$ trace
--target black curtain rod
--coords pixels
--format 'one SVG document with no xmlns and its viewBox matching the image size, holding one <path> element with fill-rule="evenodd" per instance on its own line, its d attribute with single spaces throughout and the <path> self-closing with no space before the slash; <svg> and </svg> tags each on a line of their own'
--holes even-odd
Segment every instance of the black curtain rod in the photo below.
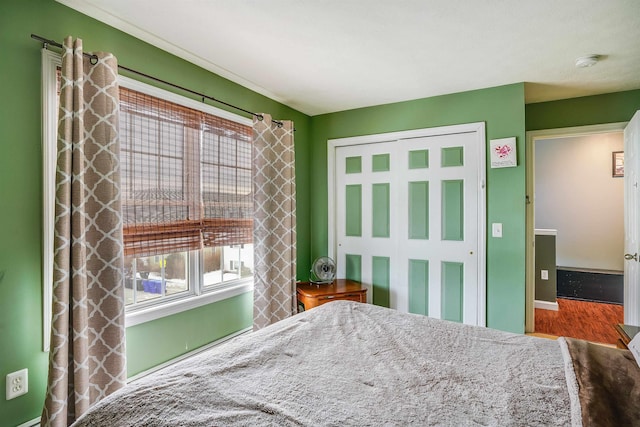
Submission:
<svg viewBox="0 0 640 427">
<path fill-rule="evenodd" d="M 251 115 L 256 117 L 260 120 L 265 119 L 262 114 L 255 113 L 220 100 L 215 98 L 169 82 L 121 65 L 117 67 L 126 71 L 160 83 L 201 97 L 203 102 L 207 99 L 224 105 Z M 53 40 L 47 39 L 31 33 L 31 38 L 42 42 L 45 49 L 50 45 L 63 49 L 63 45 Z M 90 58 L 91 63 L 95 64 L 98 59 L 97 56 L 89 53 L 83 52 L 83 56 Z M 273 119 L 272 122 L 281 127 L 284 123 Z"/>
</svg>

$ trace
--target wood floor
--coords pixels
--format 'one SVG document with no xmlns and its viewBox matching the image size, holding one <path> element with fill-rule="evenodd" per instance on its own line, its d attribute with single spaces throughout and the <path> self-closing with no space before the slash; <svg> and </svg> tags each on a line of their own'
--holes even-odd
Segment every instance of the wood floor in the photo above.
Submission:
<svg viewBox="0 0 640 427">
<path fill-rule="evenodd" d="M 615 344 L 619 337 L 613 326 L 617 323 L 623 323 L 623 305 L 588 302 L 557 298 L 559 307 L 558 311 L 535 309 L 535 333 L 578 338 L 600 343 Z"/>
</svg>

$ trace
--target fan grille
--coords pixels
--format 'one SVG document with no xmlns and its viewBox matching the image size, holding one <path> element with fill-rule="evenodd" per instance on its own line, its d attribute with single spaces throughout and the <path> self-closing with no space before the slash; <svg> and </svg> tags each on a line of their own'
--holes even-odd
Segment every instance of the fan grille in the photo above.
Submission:
<svg viewBox="0 0 640 427">
<path fill-rule="evenodd" d="M 336 271 L 335 262 L 329 257 L 320 257 L 315 260 L 313 264 L 311 272 L 312 274 L 311 282 L 331 283 L 334 280 Z"/>
</svg>

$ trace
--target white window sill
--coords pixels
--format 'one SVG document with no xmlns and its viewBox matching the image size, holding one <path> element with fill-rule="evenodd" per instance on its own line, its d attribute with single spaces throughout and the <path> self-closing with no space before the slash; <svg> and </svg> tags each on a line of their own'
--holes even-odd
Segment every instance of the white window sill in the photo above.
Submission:
<svg viewBox="0 0 640 427">
<path fill-rule="evenodd" d="M 160 305 L 133 311 L 126 313 L 125 320 L 125 327 L 133 326 L 199 307 L 220 301 L 252 291 L 253 291 L 253 280 L 235 285 L 204 293 L 200 295 L 188 297 L 178 300 Z"/>
</svg>

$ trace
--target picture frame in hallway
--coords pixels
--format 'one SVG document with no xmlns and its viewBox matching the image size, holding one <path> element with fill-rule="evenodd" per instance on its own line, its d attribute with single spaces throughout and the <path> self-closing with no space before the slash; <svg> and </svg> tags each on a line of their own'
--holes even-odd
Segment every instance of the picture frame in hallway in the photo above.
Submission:
<svg viewBox="0 0 640 427">
<path fill-rule="evenodd" d="M 612 154 L 612 177 L 624 177 L 624 151 L 613 151 Z"/>
</svg>

